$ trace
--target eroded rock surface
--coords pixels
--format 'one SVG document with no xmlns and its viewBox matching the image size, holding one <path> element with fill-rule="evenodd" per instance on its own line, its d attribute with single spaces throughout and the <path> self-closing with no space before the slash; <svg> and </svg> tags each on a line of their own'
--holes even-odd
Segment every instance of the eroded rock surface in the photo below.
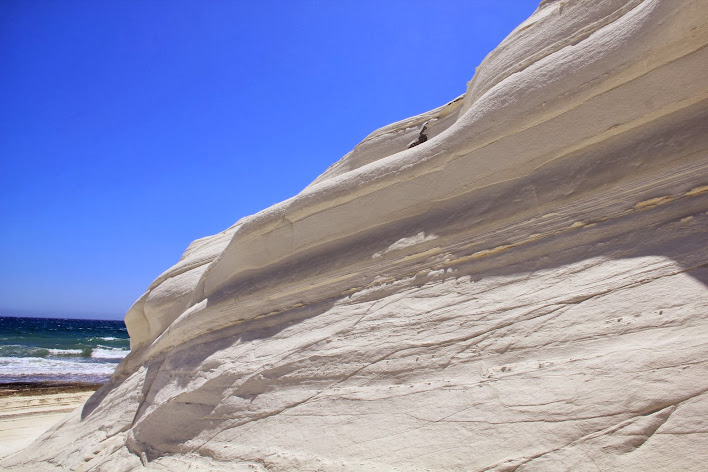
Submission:
<svg viewBox="0 0 708 472">
<path fill-rule="evenodd" d="M 25 450 L 1 462 L 3 467 L 20 470 L 157 470 L 368 471 L 703 470 L 708 460 L 708 209 L 708 3 L 702 0 L 547 1 L 482 62 L 465 95 L 436 110 L 377 130 L 297 196 L 242 220 L 221 234 L 192 243 L 178 264 L 161 275 L 125 316 L 134 348 L 110 381 L 83 408 Z M 408 149 L 427 121 L 426 141 Z"/>
</svg>

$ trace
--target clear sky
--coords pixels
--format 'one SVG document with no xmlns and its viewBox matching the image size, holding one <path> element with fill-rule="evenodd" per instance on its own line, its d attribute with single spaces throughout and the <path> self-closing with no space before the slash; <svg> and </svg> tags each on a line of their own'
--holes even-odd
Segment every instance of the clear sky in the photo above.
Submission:
<svg viewBox="0 0 708 472">
<path fill-rule="evenodd" d="M 191 240 L 221 231 L 239 219 L 296 194 L 373 130 L 395 121 L 430 110 L 462 94 L 483 57 L 535 10 L 539 0 L 414 1 L 378 0 L 139 1 L 3 0 L 0 4 L 0 313 L 120 318 L 154 278 L 177 261 Z"/>
</svg>

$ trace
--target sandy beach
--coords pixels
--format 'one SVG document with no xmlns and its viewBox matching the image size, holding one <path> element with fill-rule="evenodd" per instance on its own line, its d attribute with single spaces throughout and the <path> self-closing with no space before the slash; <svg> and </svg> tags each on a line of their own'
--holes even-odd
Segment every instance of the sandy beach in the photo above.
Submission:
<svg viewBox="0 0 708 472">
<path fill-rule="evenodd" d="M 66 383 L 38 383 L 16 383 L 0 384 L 0 457 L 4 457 L 27 446 L 34 440 L 69 413 L 84 403 L 100 385 L 96 384 Z"/>
</svg>

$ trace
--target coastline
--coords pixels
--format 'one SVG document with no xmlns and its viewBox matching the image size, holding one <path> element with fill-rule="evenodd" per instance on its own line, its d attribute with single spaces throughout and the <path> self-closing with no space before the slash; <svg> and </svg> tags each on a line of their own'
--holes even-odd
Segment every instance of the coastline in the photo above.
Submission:
<svg viewBox="0 0 708 472">
<path fill-rule="evenodd" d="M 10 383 L 0 383 L 0 458 L 4 457 L 26 447 L 42 434 L 68 414 L 85 403 L 86 401 L 102 384 L 96 383 L 66 382 L 14 382 Z"/>
</svg>

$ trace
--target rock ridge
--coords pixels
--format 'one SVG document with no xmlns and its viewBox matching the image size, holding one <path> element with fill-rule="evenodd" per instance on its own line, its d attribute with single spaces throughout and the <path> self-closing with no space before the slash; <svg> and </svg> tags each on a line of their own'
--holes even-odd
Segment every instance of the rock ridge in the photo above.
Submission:
<svg viewBox="0 0 708 472">
<path fill-rule="evenodd" d="M 434 110 L 376 130 L 296 196 L 238 222 L 221 233 L 192 242 L 176 265 L 159 276 L 126 315 L 132 350 L 110 380 L 85 406 L 30 447 L 0 462 L 8 470 L 153 470 L 368 471 L 701 470 L 706 461 L 708 390 L 708 81 L 708 4 L 700 0 L 546 0 L 481 63 L 463 95 Z M 408 149 L 426 123 L 426 139 Z"/>
</svg>

